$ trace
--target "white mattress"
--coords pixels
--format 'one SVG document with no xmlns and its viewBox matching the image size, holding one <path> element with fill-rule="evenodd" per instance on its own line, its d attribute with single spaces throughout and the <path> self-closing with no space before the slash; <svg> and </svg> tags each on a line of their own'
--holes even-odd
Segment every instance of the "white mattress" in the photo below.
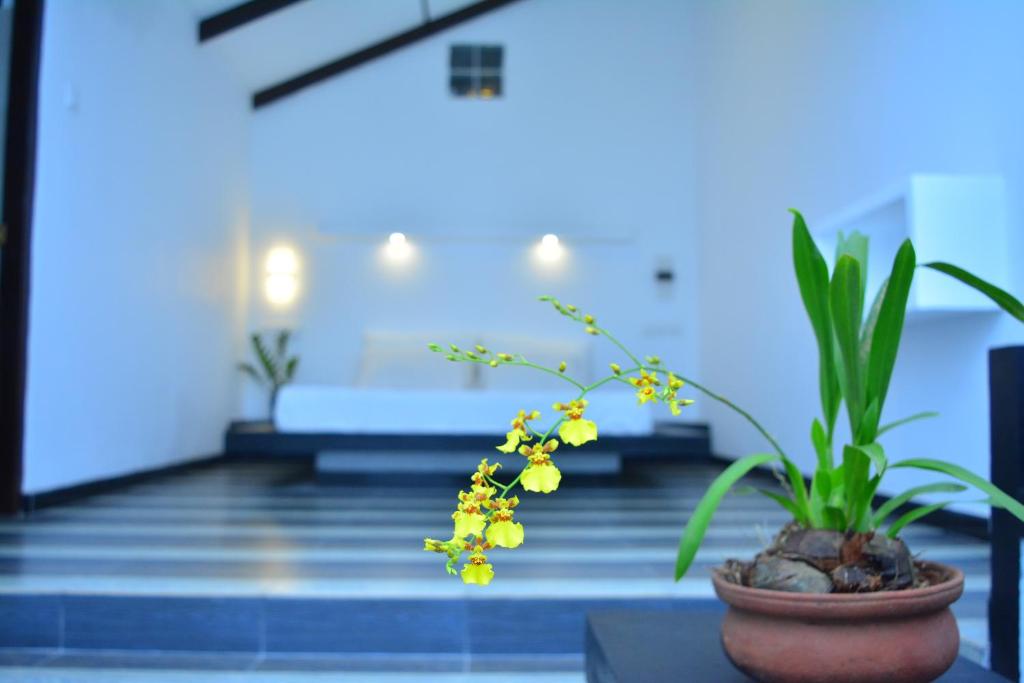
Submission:
<svg viewBox="0 0 1024 683">
<path fill-rule="evenodd" d="M 309 385 L 289 385 L 282 389 L 277 402 L 275 417 L 277 429 L 282 432 L 301 433 L 444 434 L 483 434 L 502 435 L 510 428 L 509 423 L 520 409 L 542 411 L 541 425 L 549 425 L 556 414 L 551 404 L 575 398 L 570 391 L 560 393 L 509 391 L 429 390 L 380 389 Z M 587 417 L 597 422 L 600 435 L 631 436 L 650 435 L 653 431 L 653 405 L 638 406 L 633 392 L 612 390 L 596 393 L 589 400 Z"/>
</svg>

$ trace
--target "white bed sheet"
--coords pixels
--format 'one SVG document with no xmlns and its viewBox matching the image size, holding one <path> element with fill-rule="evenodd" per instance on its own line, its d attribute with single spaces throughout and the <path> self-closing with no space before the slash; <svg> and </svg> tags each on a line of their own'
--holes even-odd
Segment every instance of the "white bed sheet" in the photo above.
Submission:
<svg viewBox="0 0 1024 683">
<path fill-rule="evenodd" d="M 282 432 L 301 433 L 444 434 L 483 434 L 500 435 L 509 429 L 509 422 L 520 409 L 542 411 L 542 426 L 554 416 L 553 403 L 574 398 L 564 393 L 509 391 L 411 390 L 313 385 L 289 385 L 282 389 L 277 402 L 275 417 L 277 429 Z M 586 415 L 598 424 L 600 435 L 643 436 L 653 433 L 653 406 L 638 406 L 635 395 L 628 391 L 606 391 L 592 397 Z"/>
</svg>

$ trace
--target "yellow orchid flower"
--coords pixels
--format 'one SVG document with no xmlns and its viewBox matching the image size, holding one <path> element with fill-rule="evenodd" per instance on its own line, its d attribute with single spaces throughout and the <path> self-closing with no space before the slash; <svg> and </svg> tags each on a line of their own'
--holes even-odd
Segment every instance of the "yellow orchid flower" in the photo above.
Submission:
<svg viewBox="0 0 1024 683">
<path fill-rule="evenodd" d="M 530 463 L 521 475 L 520 481 L 524 489 L 528 491 L 543 493 L 549 493 L 557 489 L 561 478 L 561 473 L 551 460 L 549 454 L 557 449 L 558 443 L 555 439 L 550 439 L 542 445 L 524 446 L 520 447 L 520 453 L 527 457 Z"/>
<path fill-rule="evenodd" d="M 486 499 L 493 495 L 497 491 L 492 487 L 487 484 L 495 472 L 501 467 L 501 463 L 489 464 L 485 457 L 478 466 L 477 471 L 470 476 L 474 486 L 474 492 L 484 493 Z"/>
<path fill-rule="evenodd" d="M 597 426 L 593 421 L 582 419 L 568 420 L 561 425 L 559 429 L 559 437 L 565 442 L 577 447 L 589 442 L 597 439 Z"/>
<path fill-rule="evenodd" d="M 518 447 L 521 440 L 522 433 L 516 430 L 506 432 L 506 442 L 503 444 L 496 447 L 496 449 L 504 453 L 513 453 Z"/>
<path fill-rule="evenodd" d="M 464 566 L 461 572 L 461 576 L 464 583 L 485 586 L 489 584 L 494 576 L 493 568 L 491 564 L 487 563 L 487 557 L 481 552 L 475 552 L 470 555 L 469 560 Z"/>
<path fill-rule="evenodd" d="M 488 541 L 493 545 L 511 549 L 517 547 L 523 543 L 524 539 L 524 530 L 522 524 L 513 522 L 510 513 L 508 519 L 491 523 L 488 527 L 486 536 Z"/>
<path fill-rule="evenodd" d="M 672 414 L 678 416 L 681 412 L 681 408 L 692 404 L 694 401 L 690 399 L 678 399 L 676 395 L 679 390 L 685 385 L 684 381 L 676 377 L 673 373 L 668 372 L 668 385 L 663 391 L 662 399 L 668 402 Z"/>
<path fill-rule="evenodd" d="M 520 480 L 525 490 L 540 493 L 549 493 L 557 489 L 561 478 L 561 473 L 548 457 L 545 461 L 535 461 L 531 460 L 531 464 L 524 471 Z"/>
<path fill-rule="evenodd" d="M 507 548 L 515 548 L 522 544 L 524 539 L 524 532 L 522 524 L 513 521 L 513 510 L 519 503 L 517 496 L 510 499 L 497 499 L 489 503 L 489 507 L 493 510 L 487 530 L 486 539 L 490 544 Z"/>
<path fill-rule="evenodd" d="M 512 453 L 519 447 L 521 443 L 530 441 L 532 437 L 527 428 L 527 422 L 540 418 L 540 412 L 535 410 L 528 414 L 524 410 L 520 410 L 516 418 L 511 421 L 513 429 L 506 433 L 506 442 L 495 448 L 504 453 Z"/>
<path fill-rule="evenodd" d="M 661 384 L 656 373 L 649 373 L 641 369 L 641 378 L 630 377 L 629 381 L 637 390 L 638 403 L 642 405 L 650 401 L 657 402 L 658 396 L 654 387 Z"/>
<path fill-rule="evenodd" d="M 565 413 L 565 419 L 559 429 L 559 436 L 562 441 L 577 447 L 597 439 L 597 425 L 592 421 L 583 419 L 584 411 L 588 403 L 584 398 L 566 403 L 554 403 L 554 409 Z"/>
<path fill-rule="evenodd" d="M 455 536 L 461 538 L 471 535 L 481 535 L 486 524 L 486 518 L 481 509 L 496 491 L 493 487 L 483 486 L 473 484 L 471 494 L 460 490 L 459 497 L 460 502 L 456 511 L 452 515 L 455 525 Z"/>
<path fill-rule="evenodd" d="M 472 535 L 478 535 L 482 533 L 486 523 L 486 517 L 478 511 L 468 512 L 459 510 L 453 513 L 452 517 L 455 523 L 455 536 L 462 538 Z"/>
<path fill-rule="evenodd" d="M 446 543 L 442 541 L 427 537 L 429 538 L 424 538 L 424 550 L 427 551 L 439 553 L 447 553 Z"/>
</svg>

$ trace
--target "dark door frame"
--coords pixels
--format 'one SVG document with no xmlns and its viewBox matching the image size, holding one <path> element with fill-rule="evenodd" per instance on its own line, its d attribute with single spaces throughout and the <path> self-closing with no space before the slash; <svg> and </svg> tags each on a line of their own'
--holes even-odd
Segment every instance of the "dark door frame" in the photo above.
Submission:
<svg viewBox="0 0 1024 683">
<path fill-rule="evenodd" d="M 5 135 L 2 223 L 5 228 L 0 269 L 0 514 L 14 514 L 20 509 L 22 489 L 24 420 L 31 228 L 35 171 L 36 125 L 38 97 L 38 81 L 42 34 L 43 0 L 14 0 L 8 104 Z"/>
</svg>

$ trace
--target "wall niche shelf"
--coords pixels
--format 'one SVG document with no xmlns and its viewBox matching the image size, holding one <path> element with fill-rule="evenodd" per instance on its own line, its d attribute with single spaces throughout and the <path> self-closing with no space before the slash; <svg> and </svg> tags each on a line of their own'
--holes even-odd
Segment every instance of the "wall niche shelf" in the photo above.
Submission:
<svg viewBox="0 0 1024 683">
<path fill-rule="evenodd" d="M 858 231 L 869 237 L 868 282 L 868 306 L 891 269 L 893 259 L 902 241 L 909 237 L 914 243 L 918 262 L 947 261 L 964 268 L 1002 287 L 1008 285 L 1009 267 L 1006 248 L 1005 189 L 1003 177 L 991 175 L 944 175 L 916 174 L 851 205 L 819 222 L 813 229 L 816 242 L 832 265 L 838 233 Z M 906 312 L 909 321 L 972 313 L 996 312 L 998 308 L 986 298 L 949 277 L 928 269 L 917 269 Z"/>
</svg>

